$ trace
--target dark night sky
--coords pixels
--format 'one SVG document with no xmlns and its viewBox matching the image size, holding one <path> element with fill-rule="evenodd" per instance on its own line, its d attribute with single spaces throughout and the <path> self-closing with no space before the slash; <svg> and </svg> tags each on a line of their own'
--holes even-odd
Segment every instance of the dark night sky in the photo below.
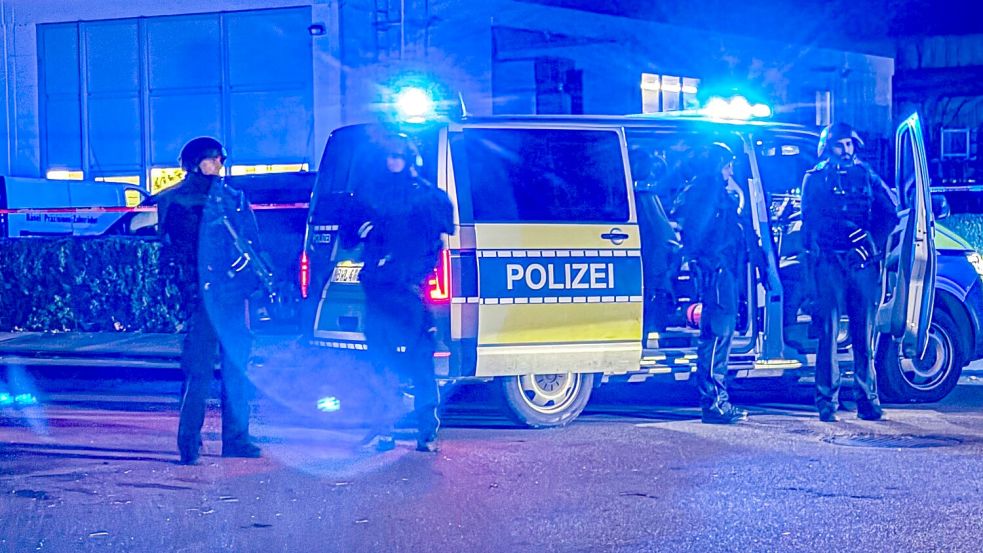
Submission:
<svg viewBox="0 0 983 553">
<path fill-rule="evenodd" d="M 524 0 L 536 3 L 577 8 L 599 13 L 618 14 L 691 27 L 709 29 L 784 41 L 865 51 L 886 53 L 893 50 L 893 41 L 921 35 L 983 33 L 983 18 L 972 17 L 969 7 L 979 0 L 699 0 L 688 2 L 660 2 L 652 0 Z M 713 19 L 707 18 L 705 14 L 721 14 Z"/>
</svg>

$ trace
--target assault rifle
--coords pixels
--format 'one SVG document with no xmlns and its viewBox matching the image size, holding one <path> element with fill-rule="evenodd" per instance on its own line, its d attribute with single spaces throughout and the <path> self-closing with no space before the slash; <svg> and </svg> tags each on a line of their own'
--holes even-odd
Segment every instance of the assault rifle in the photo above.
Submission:
<svg viewBox="0 0 983 553">
<path fill-rule="evenodd" d="M 222 223 L 232 239 L 233 244 L 240 256 L 230 265 L 229 274 L 230 278 L 250 266 L 260 281 L 270 298 L 271 302 L 275 302 L 277 295 L 275 276 L 272 270 L 265 260 L 258 253 L 250 242 L 242 238 L 231 223 L 227 216 L 222 216 Z"/>
</svg>

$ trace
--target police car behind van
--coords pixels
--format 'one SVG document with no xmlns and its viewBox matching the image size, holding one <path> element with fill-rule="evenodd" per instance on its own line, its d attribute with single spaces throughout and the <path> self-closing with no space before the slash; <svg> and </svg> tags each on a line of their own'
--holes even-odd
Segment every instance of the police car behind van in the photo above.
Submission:
<svg viewBox="0 0 983 553">
<path fill-rule="evenodd" d="M 645 242 L 647 227 L 665 223 L 675 194 L 680 190 L 687 152 L 697 145 L 720 140 L 739 153 L 734 187 L 751 213 L 759 240 L 771 259 L 770 292 L 749 268 L 741 284 L 741 313 L 729 368 L 739 377 L 794 377 L 808 373 L 815 360 L 816 340 L 808 334 L 809 319 L 795 271 L 781 270 L 795 265 L 796 188 L 813 160 L 798 154 L 815 150 L 816 134 L 795 126 L 686 117 L 503 116 L 471 119 L 421 128 L 412 135 L 422 156 L 421 175 L 448 192 L 455 206 L 455 232 L 424 292 L 436 315 L 441 347 L 436 354 L 439 378 L 495 380 L 515 421 L 533 427 L 563 425 L 578 416 L 595 385 L 607 381 L 641 381 L 656 376 L 685 381 L 695 369 L 697 331 L 692 323 L 700 305 L 684 260 L 671 244 Z M 933 222 L 919 121 L 913 116 L 898 129 L 898 144 L 905 166 L 903 226 L 895 236 L 885 279 L 881 326 L 896 333 L 881 340 L 881 364 L 890 365 L 883 382 L 893 400 L 935 400 L 949 393 L 964 363 L 981 356 L 980 280 L 964 250 L 948 249 L 950 261 L 938 260 L 940 272 L 951 266 L 956 277 L 936 279 Z M 335 130 L 327 143 L 311 200 L 300 274 L 305 320 L 313 345 L 365 354 L 363 295 L 358 283 L 359 251 L 340 248 L 337 238 L 343 199 L 361 187 L 376 144 L 373 136 L 391 131 L 376 125 L 356 125 Z M 656 266 L 668 276 L 668 302 L 652 302 L 651 283 Z M 645 174 L 632 174 L 632 156 L 639 151 L 649 158 Z M 638 194 L 652 194 L 662 209 L 642 209 Z M 900 352 L 913 349 L 930 353 L 913 361 Z M 654 257 L 669 255 L 660 266 Z"/>
<path fill-rule="evenodd" d="M 96 236 L 109 233 L 135 214 L 119 211 L 85 210 L 85 208 L 122 208 L 133 207 L 143 204 L 149 196 L 143 189 L 134 185 L 88 181 L 61 180 L 0 176 L 0 236 L 13 237 L 52 236 Z"/>
</svg>

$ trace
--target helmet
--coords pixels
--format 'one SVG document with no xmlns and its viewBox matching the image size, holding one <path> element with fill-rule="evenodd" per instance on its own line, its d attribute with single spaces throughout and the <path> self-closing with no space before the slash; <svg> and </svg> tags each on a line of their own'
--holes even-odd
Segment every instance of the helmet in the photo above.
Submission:
<svg viewBox="0 0 983 553">
<path fill-rule="evenodd" d="M 681 168 L 684 179 L 688 181 L 697 177 L 711 177 L 715 179 L 721 178 L 721 170 L 735 159 L 734 151 L 723 142 L 712 142 L 694 146 L 689 152 L 687 159 L 682 163 Z"/>
<path fill-rule="evenodd" d="M 707 168 L 715 173 L 719 173 L 725 166 L 733 162 L 736 158 L 734 152 L 729 146 L 722 142 L 714 142 L 707 147 Z"/>
<path fill-rule="evenodd" d="M 852 139 L 855 149 L 860 149 L 864 147 L 864 144 L 858 133 L 849 125 L 845 123 L 834 123 L 824 128 L 820 135 L 817 153 L 820 158 L 823 158 L 829 145 L 844 139 Z"/>
<path fill-rule="evenodd" d="M 401 158 L 406 162 L 406 169 L 413 168 L 415 170 L 423 166 L 423 160 L 416 145 L 407 135 L 401 134 L 390 135 L 382 138 L 380 146 L 386 157 Z"/>
<path fill-rule="evenodd" d="M 221 157 L 223 161 L 228 157 L 226 150 L 218 140 L 205 136 L 191 139 L 182 149 L 179 156 L 178 161 L 182 168 L 188 172 L 196 172 L 200 169 L 198 167 L 202 160 L 208 159 L 214 157 Z"/>
</svg>

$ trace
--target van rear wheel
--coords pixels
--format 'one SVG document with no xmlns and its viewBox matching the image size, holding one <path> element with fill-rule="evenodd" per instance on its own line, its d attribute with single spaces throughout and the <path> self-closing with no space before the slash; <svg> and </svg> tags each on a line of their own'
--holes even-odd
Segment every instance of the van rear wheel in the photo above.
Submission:
<svg viewBox="0 0 983 553">
<path fill-rule="evenodd" d="M 556 427 L 566 425 L 578 416 L 584 409 L 590 397 L 594 381 L 594 375 L 589 373 L 559 373 L 555 374 L 508 376 L 499 378 L 502 395 L 510 416 L 517 424 L 533 428 Z"/>
</svg>

